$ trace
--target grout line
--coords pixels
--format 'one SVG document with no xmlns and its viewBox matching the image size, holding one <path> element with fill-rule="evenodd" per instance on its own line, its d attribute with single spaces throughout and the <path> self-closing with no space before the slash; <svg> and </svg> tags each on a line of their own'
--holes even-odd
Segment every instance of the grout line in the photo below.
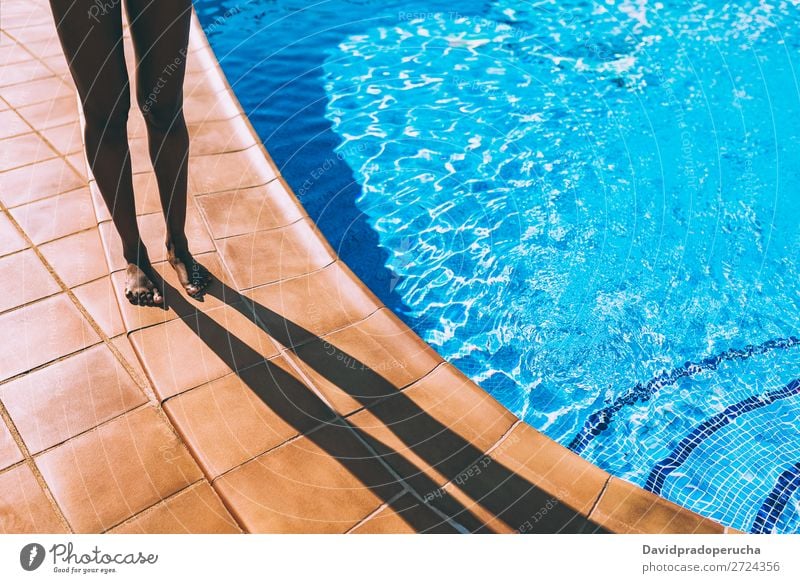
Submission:
<svg viewBox="0 0 800 583">
<path fill-rule="evenodd" d="M 153 405 L 148 401 L 117 414 L 89 428 L 75 434 L 31 455 L 32 458 L 37 458 L 76 438 L 86 435 L 105 427 L 118 420 L 128 414 L 136 413 Z"/>
<path fill-rule="evenodd" d="M 517 427 L 524 422 L 518 418 L 509 428 L 498 440 L 497 442 L 490 447 L 484 452 L 484 456 L 488 456 L 503 443 L 506 439 Z"/>
<path fill-rule="evenodd" d="M 53 199 L 60 196 L 65 195 L 73 194 L 80 190 L 87 189 L 88 183 L 75 188 L 56 193 L 47 195 L 27 202 L 10 206 L 3 206 L 8 212 L 15 210 L 27 205 L 41 202 Z M 66 161 L 66 156 L 59 156 L 59 158 Z M 82 180 L 84 178 L 78 177 Z M 69 169 L 74 171 L 75 171 L 71 168 Z"/>
<path fill-rule="evenodd" d="M 131 376 L 145 395 L 149 397 L 147 390 L 142 384 L 141 380 L 135 370 L 125 358 L 79 300 L 72 290 L 66 284 L 57 273 L 53 267 L 46 259 L 39 248 L 32 241 L 28 235 L 12 215 L 6 211 L 9 211 L 0 200 L 0 209 L 6 212 L 9 220 L 24 238 L 44 266 L 59 286 L 76 307 L 83 317 L 84 317 L 103 343 L 110 349 L 112 353 Z"/>
<path fill-rule="evenodd" d="M 84 351 L 95 348 L 102 344 L 102 340 L 99 340 L 94 343 L 65 354 L 59 357 L 36 366 L 32 368 L 12 376 L 0 381 L 0 390 L 5 385 L 17 380 L 23 377 L 37 372 L 50 366 L 72 357 Z M 36 302 L 31 302 L 14 310 L 19 309 L 36 303 L 40 300 Z M 11 311 L 4 313 L 4 315 L 10 313 Z"/>
<path fill-rule="evenodd" d="M 170 501 L 185 493 L 203 483 L 208 483 L 206 479 L 202 477 L 167 496 L 160 499 L 151 505 L 141 510 L 103 530 L 100 534 L 108 534 L 111 530 L 132 522 L 138 518 L 155 511 L 157 507 Z M 156 533 L 147 533 L 151 535 Z"/>
<path fill-rule="evenodd" d="M 318 273 L 335 264 L 335 263 L 341 260 L 337 258 L 320 267 L 303 274 L 286 277 L 281 279 L 258 284 L 252 287 L 240 288 L 237 287 L 237 291 L 242 295 L 246 297 L 247 293 L 258 288 L 264 287 L 302 278 L 310 276 Z M 221 262 L 225 263 L 223 255 L 218 248 L 214 250 L 219 254 Z M 233 282 L 236 280 L 231 276 L 231 281 Z M 379 309 L 386 306 L 381 306 Z"/>
<path fill-rule="evenodd" d="M 432 369 L 417 379 L 397 389 L 397 392 L 389 395 L 371 400 L 370 405 L 363 405 L 343 416 L 347 419 L 365 410 L 368 410 L 391 399 L 396 397 L 399 394 L 404 393 L 433 374 L 440 368 L 449 364 L 447 361 L 442 360 L 435 365 Z M 346 329 L 341 327 L 339 330 Z"/>
<path fill-rule="evenodd" d="M 214 238 L 212 234 L 212 240 L 217 241 L 224 241 L 238 237 L 242 237 L 255 234 L 275 231 L 291 227 L 307 219 L 310 221 L 310 217 L 306 214 L 283 225 L 253 230 L 248 232 L 224 236 Z M 259 287 L 273 283 L 277 283 L 286 279 L 291 279 L 306 276 L 319 270 L 315 270 L 300 276 L 296 276 L 262 284 L 259 284 L 253 287 Z M 247 189 L 238 189 L 240 190 L 221 191 L 213 194 L 217 194 L 233 192 L 241 192 Z M 205 211 L 201 211 L 201 215 L 205 213 Z M 205 195 L 195 195 L 198 196 L 207 196 Z M 256 188 L 260 187 L 252 187 Z"/>
<path fill-rule="evenodd" d="M 389 506 L 403 496 L 410 493 L 404 486 L 398 493 L 385 502 L 381 504 L 375 509 L 349 529 L 343 534 L 351 534 L 354 530 L 382 512 L 384 510 L 391 507 Z"/>
<path fill-rule="evenodd" d="M 26 465 L 31 471 L 44 494 L 54 511 L 58 519 L 66 529 L 67 533 L 73 533 L 74 531 L 69 523 L 51 491 L 49 486 L 41 473 L 8 411 L 2 401 L 0 401 L 0 417 L 5 423 L 17 446 L 25 459 L 14 466 Z"/>
<path fill-rule="evenodd" d="M 214 477 L 208 477 L 209 481 L 212 485 L 222 478 L 242 467 L 249 464 L 266 455 L 291 444 L 320 430 L 327 426 L 338 426 L 329 421 L 322 422 L 309 429 L 304 432 L 298 432 L 294 435 L 280 443 L 274 445 L 252 457 L 220 473 Z"/>
<path fill-rule="evenodd" d="M 35 77 L 30 79 L 25 79 L 0 86 L 0 90 L 12 89 L 18 86 L 30 83 L 38 82 L 63 77 L 59 74 L 53 73 L 51 68 L 41 61 L 38 61 L 45 66 L 46 72 L 50 74 L 39 77 Z M 17 65 L 17 66 L 28 63 L 31 60 L 39 60 L 35 58 L 4 65 L 10 67 Z M 6 28 L 2 30 L 6 33 Z"/>
<path fill-rule="evenodd" d="M 596 509 L 613 476 L 609 475 L 603 485 L 597 497 L 589 511 L 586 515 L 587 519 L 590 519 L 593 513 Z"/>
<path fill-rule="evenodd" d="M 471 534 L 470 530 L 457 521 L 455 518 L 451 517 L 434 505 L 424 500 L 416 491 L 412 491 L 411 493 L 419 502 L 438 516 L 445 522 L 451 525 L 459 534 Z"/>
<path fill-rule="evenodd" d="M 63 289 L 57 289 L 57 290 L 49 294 L 30 300 L 23 304 L 2 310 L 0 310 L 0 316 L 4 316 L 23 309 L 27 307 L 52 298 L 63 293 Z M 1 259 L 6 259 L 13 256 L 15 254 L 10 254 L 0 258 Z M 32 250 L 29 248 L 19 251 L 19 253 Z M 7 382 L 5 380 L 0 382 L 0 384 Z M 24 372 L 20 374 L 25 374 Z"/>
</svg>

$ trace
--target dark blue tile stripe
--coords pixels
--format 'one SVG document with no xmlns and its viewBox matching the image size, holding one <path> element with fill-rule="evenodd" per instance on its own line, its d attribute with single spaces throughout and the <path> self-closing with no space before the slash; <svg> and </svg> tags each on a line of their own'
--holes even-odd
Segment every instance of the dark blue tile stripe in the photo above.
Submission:
<svg viewBox="0 0 800 583">
<path fill-rule="evenodd" d="M 776 401 L 800 394 L 800 378 L 779 389 L 760 395 L 755 395 L 728 407 L 723 411 L 711 417 L 692 430 L 665 459 L 656 464 L 648 477 L 644 488 L 654 493 L 660 494 L 664 483 L 669 474 L 682 465 L 691 453 L 706 439 L 722 428 L 729 424 L 743 414 L 768 406 Z"/>
<path fill-rule="evenodd" d="M 662 388 L 670 385 L 682 378 L 692 376 L 701 372 L 711 370 L 716 370 L 721 363 L 728 361 L 743 360 L 778 349 L 786 349 L 800 345 L 800 339 L 793 337 L 769 340 L 759 345 L 749 345 L 742 349 L 733 348 L 714 356 L 709 357 L 698 362 L 686 362 L 681 366 L 657 376 L 645 383 L 640 383 L 616 399 L 609 405 L 593 413 L 589 416 L 580 432 L 575 436 L 568 446 L 572 450 L 577 453 L 581 453 L 593 439 L 607 429 L 614 415 L 625 406 L 648 401 Z"/>
<path fill-rule="evenodd" d="M 794 493 L 800 488 L 800 461 L 792 467 L 782 472 L 773 488 L 761 506 L 751 528 L 751 533 L 761 534 L 774 532 L 777 522 Z"/>
</svg>

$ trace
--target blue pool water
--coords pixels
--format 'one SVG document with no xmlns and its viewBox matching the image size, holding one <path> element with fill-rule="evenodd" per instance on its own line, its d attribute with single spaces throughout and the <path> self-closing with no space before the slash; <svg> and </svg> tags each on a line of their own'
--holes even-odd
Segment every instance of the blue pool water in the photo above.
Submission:
<svg viewBox="0 0 800 583">
<path fill-rule="evenodd" d="M 797 259 L 800 248 L 800 152 L 799 7 L 798 2 L 652 2 L 647 0 L 531 2 L 509 0 L 446 2 L 335 0 L 324 2 L 197 0 L 198 13 L 232 86 L 282 172 L 341 256 L 378 295 L 437 350 L 527 422 L 608 471 L 722 523 L 752 532 L 800 532 L 800 295 Z"/>
</svg>

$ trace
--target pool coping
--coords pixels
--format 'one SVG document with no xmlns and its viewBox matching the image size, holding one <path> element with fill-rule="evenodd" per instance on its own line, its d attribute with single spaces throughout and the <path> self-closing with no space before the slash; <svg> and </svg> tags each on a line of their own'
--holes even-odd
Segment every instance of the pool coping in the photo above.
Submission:
<svg viewBox="0 0 800 583">
<path fill-rule="evenodd" d="M 517 419 L 512 428 L 486 452 L 502 447 L 511 434 L 518 435 L 534 449 L 536 457 L 544 457 L 570 468 L 569 475 L 590 476 L 594 479 L 584 481 L 599 484 L 589 496 L 591 504 L 581 507 L 577 500 L 587 500 L 586 492 L 569 480 L 560 481 L 549 476 L 551 468 L 536 467 L 525 460 L 516 460 L 515 470 L 557 498 L 576 510 L 590 521 L 613 533 L 635 533 L 646 534 L 669 533 L 739 533 L 739 531 L 722 525 L 622 479 L 615 477 L 554 441 L 521 420 Z M 278 169 L 242 107 L 208 41 L 199 19 L 193 14 L 192 33 L 198 44 L 198 55 L 207 61 L 209 68 L 206 74 L 213 74 L 224 84 L 227 97 L 245 122 L 247 130 L 264 157 L 264 162 L 282 178 Z M 349 272 L 351 278 L 366 294 L 384 307 L 358 277 Z M 303 206 L 287 183 L 285 191 L 292 205 Z M 319 230 L 315 229 L 314 234 L 324 246 L 331 247 Z M 504 407 L 486 393 L 494 403 L 481 405 L 488 409 L 493 406 Z M 401 324 L 422 343 L 414 331 Z M 486 392 L 472 381 L 467 381 L 481 391 Z M 523 521 L 517 532 L 524 532 Z"/>
</svg>

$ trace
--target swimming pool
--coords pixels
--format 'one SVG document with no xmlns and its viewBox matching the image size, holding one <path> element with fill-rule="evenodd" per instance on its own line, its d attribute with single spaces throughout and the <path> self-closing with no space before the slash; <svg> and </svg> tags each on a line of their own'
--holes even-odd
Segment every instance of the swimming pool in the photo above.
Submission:
<svg viewBox="0 0 800 583">
<path fill-rule="evenodd" d="M 800 53 L 798 2 L 687 3 L 470 1 L 460 3 L 335 0 L 313 4 L 280 0 L 246 2 L 197 0 L 196 7 L 210 41 L 236 93 L 283 174 L 341 256 L 380 298 L 437 350 L 527 422 L 608 471 L 722 523 L 751 532 L 800 532 L 800 349 L 798 275 L 800 196 L 800 87 L 791 57 Z"/>
</svg>

